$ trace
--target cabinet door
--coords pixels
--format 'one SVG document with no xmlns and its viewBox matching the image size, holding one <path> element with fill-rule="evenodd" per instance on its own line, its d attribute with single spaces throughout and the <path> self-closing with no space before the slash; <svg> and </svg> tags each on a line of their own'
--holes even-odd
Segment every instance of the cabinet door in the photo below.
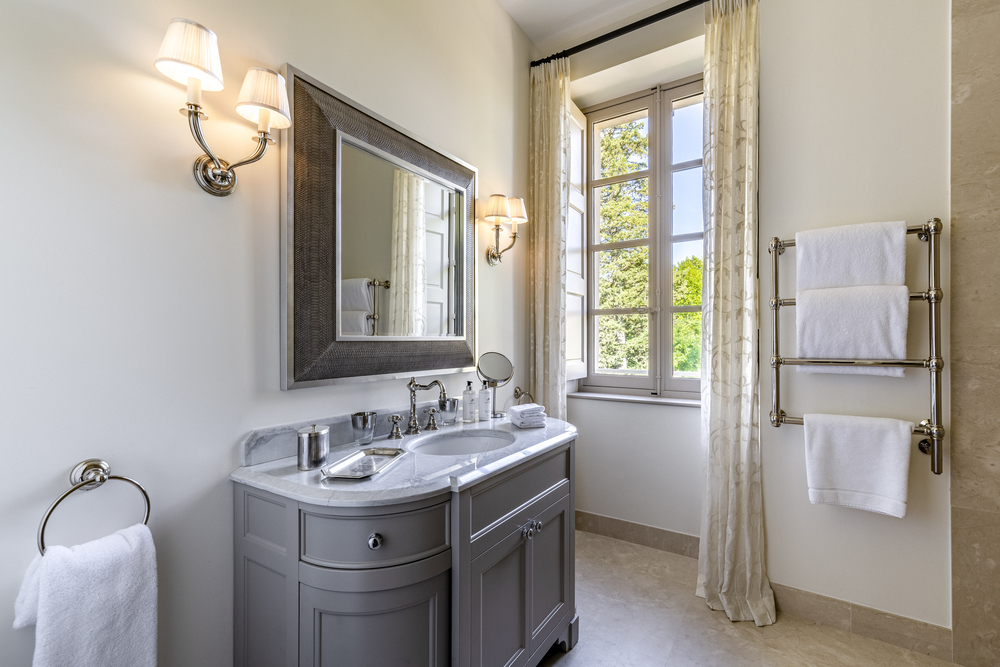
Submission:
<svg viewBox="0 0 1000 667">
<path fill-rule="evenodd" d="M 542 525 L 542 529 L 533 533 L 529 547 L 531 588 L 528 610 L 531 630 L 530 653 L 534 652 L 553 630 L 575 606 L 572 555 L 573 524 L 569 494 L 535 517 L 535 521 Z"/>
<path fill-rule="evenodd" d="M 529 647 L 529 620 L 527 616 L 530 583 L 528 541 L 516 530 L 471 563 L 470 572 L 471 599 L 470 660 L 472 667 L 517 667 L 524 664 L 530 656 Z"/>
<path fill-rule="evenodd" d="M 323 590 L 300 583 L 300 630 L 299 667 L 389 667 L 447 667 L 450 663 L 450 570 L 416 584 L 388 590 L 363 592 L 342 592 Z"/>
</svg>

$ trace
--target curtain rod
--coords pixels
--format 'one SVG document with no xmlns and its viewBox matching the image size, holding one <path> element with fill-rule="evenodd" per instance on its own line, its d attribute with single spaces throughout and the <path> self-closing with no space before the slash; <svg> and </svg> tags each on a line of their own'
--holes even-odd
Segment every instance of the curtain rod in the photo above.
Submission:
<svg viewBox="0 0 1000 667">
<path fill-rule="evenodd" d="M 709 0 L 686 0 L 686 1 L 667 9 L 622 27 L 578 45 L 536 61 L 530 63 L 531 68 L 559 58 L 569 57 L 581 52 L 642 28 L 690 9 L 703 5 Z"/>
</svg>

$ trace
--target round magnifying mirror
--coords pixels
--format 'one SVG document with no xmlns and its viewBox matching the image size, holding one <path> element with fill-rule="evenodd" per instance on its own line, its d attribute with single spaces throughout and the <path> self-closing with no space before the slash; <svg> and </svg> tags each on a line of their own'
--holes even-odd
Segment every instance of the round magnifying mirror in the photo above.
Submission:
<svg viewBox="0 0 1000 667">
<path fill-rule="evenodd" d="M 477 370 L 481 377 L 493 384 L 502 385 L 510 381 L 513 374 L 513 366 L 509 359 L 501 353 L 495 352 L 487 352 L 480 356 L 477 366 Z"/>
</svg>

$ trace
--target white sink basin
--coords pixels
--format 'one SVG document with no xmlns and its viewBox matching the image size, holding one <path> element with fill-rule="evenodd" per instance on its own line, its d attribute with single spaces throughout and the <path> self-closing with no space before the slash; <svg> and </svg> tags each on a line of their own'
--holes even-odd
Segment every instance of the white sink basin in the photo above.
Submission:
<svg viewBox="0 0 1000 667">
<path fill-rule="evenodd" d="M 464 429 L 459 431 L 441 433 L 423 436 L 412 441 L 407 447 L 412 453 L 442 456 L 455 456 L 476 454 L 503 448 L 515 442 L 517 437 L 508 431 L 489 429 Z"/>
</svg>

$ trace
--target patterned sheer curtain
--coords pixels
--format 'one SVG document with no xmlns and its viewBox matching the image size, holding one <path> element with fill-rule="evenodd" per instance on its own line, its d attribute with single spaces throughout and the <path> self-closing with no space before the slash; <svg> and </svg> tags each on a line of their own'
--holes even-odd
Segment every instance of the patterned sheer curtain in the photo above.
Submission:
<svg viewBox="0 0 1000 667">
<path fill-rule="evenodd" d="M 392 247 L 389 298 L 389 335 L 424 335 L 426 330 L 426 243 L 425 238 L 426 226 L 424 196 L 425 180 L 412 172 L 396 169 L 394 175 L 394 188 L 392 234 Z"/>
<path fill-rule="evenodd" d="M 758 626 L 772 624 L 776 618 L 773 596 L 765 570 L 759 435 L 757 275 L 758 83 L 758 0 L 711 0 L 707 13 L 704 91 L 705 106 L 704 205 L 706 215 L 701 428 L 702 444 L 707 453 L 707 479 L 703 503 L 697 592 L 712 609 L 725 611 L 730 620 L 753 620 Z"/>
<path fill-rule="evenodd" d="M 569 91 L 570 83 L 569 62 L 566 57 L 535 66 L 530 70 L 531 102 L 529 158 L 529 277 L 529 374 L 536 402 L 545 406 L 549 417 L 566 419 L 566 327 L 565 304 L 566 272 L 566 236 L 569 199 L 571 101 Z"/>
</svg>

